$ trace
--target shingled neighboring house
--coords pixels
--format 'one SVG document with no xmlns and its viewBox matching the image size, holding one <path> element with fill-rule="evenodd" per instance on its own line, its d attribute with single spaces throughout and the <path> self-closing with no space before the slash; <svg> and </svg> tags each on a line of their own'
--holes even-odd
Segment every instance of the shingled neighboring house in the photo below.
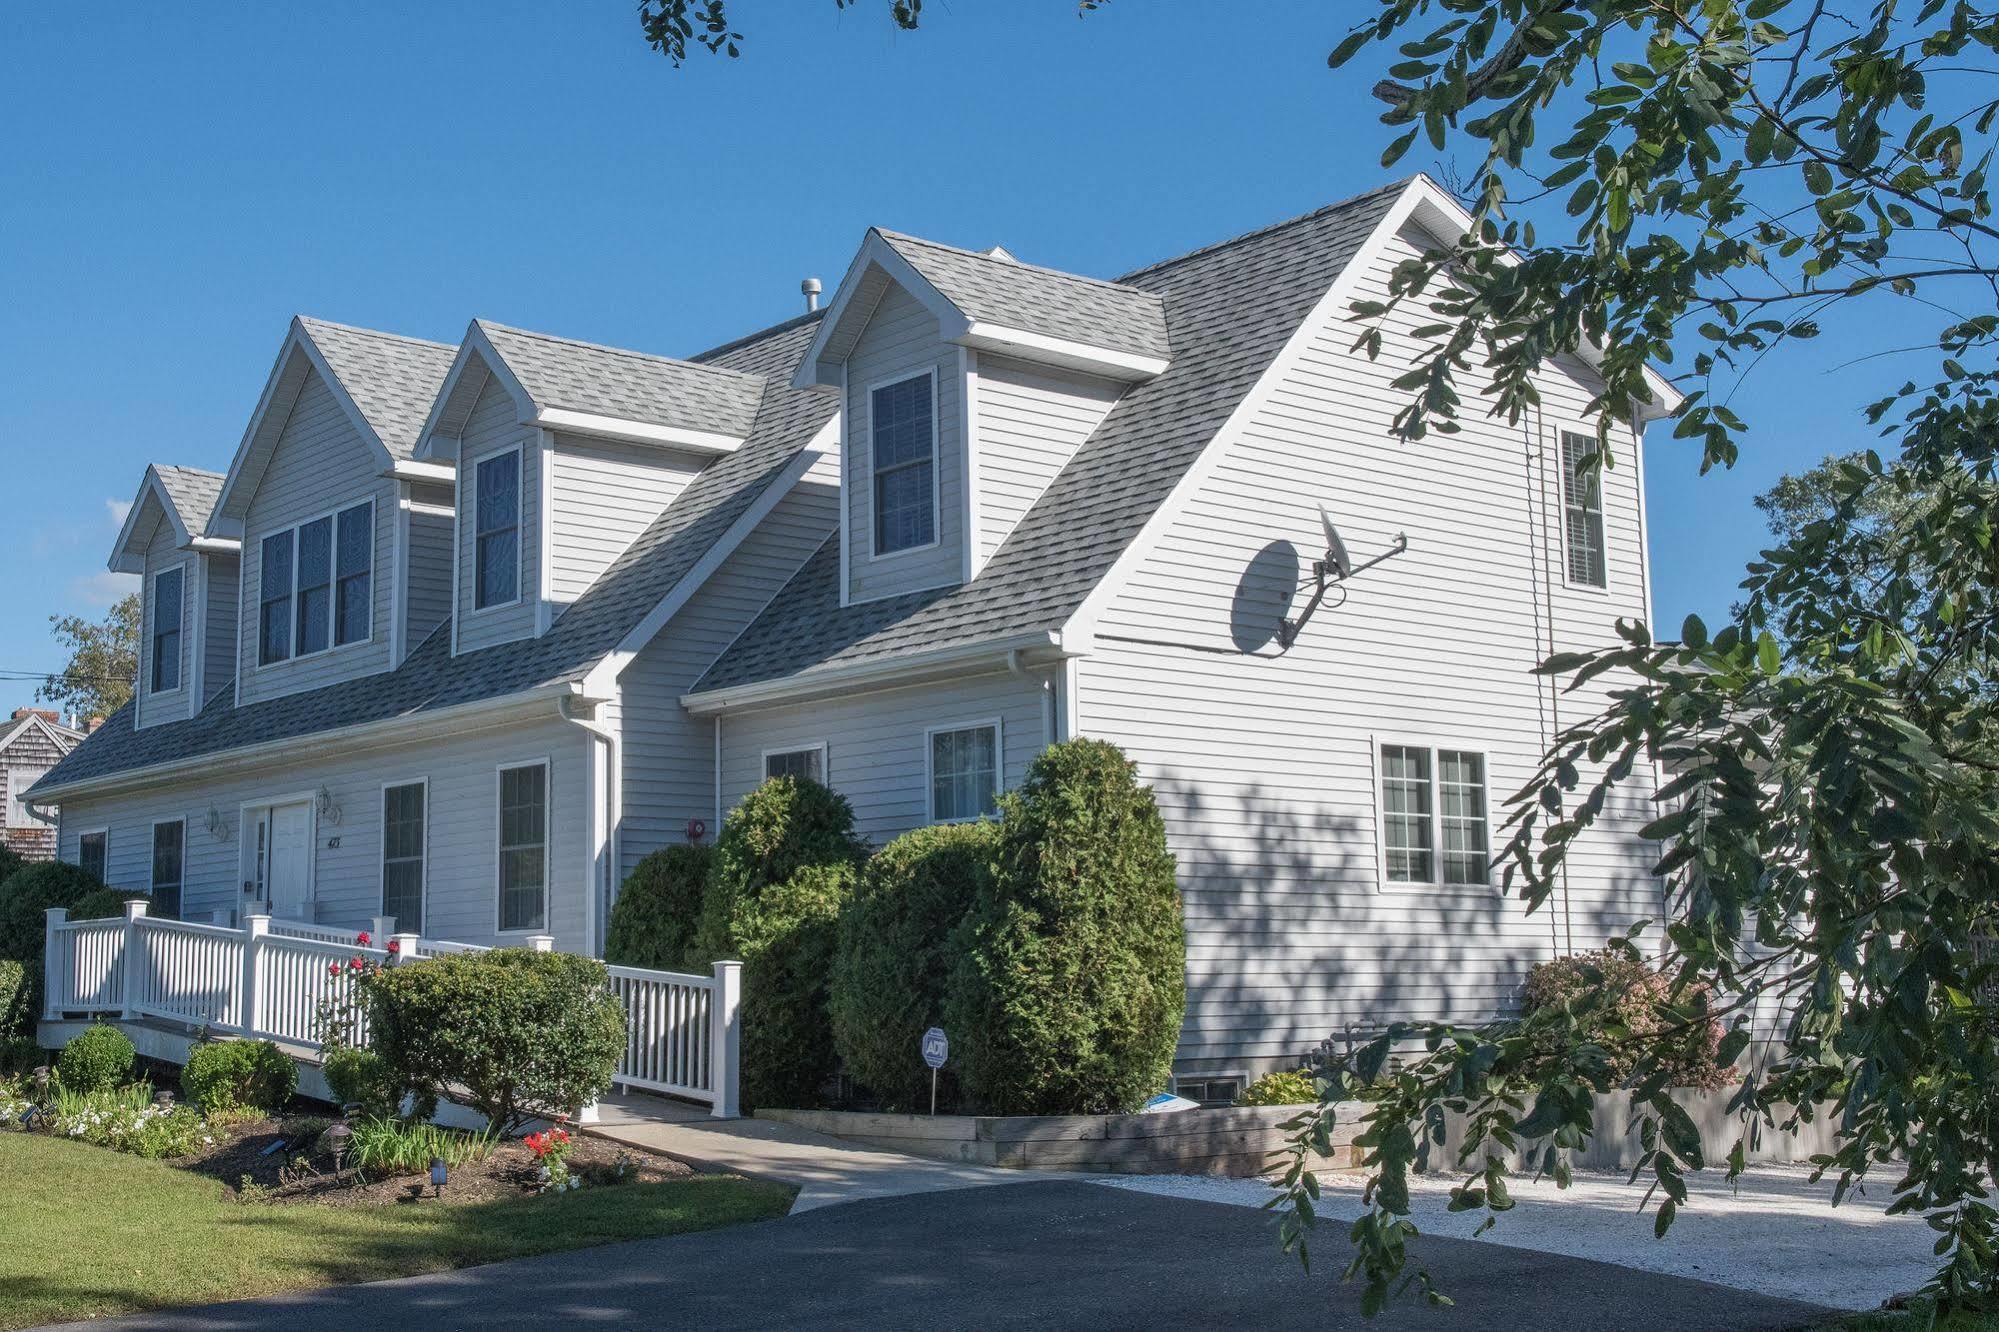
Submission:
<svg viewBox="0 0 1999 1332">
<path fill-rule="evenodd" d="M 704 835 L 767 774 L 807 773 L 843 792 L 876 842 L 926 822 L 982 817 L 1048 742 L 1088 734 L 1122 744 L 1157 791 L 1181 868 L 1191 998 L 1178 1061 L 1183 1089 L 1208 1100 L 1342 1030 L 1396 1016 L 1478 1016 L 1508 1007 L 1533 960 L 1595 943 L 1658 906 L 1644 772 L 1573 856 L 1565 892 L 1531 920 L 1501 895 L 1490 859 L 1500 811 L 1556 728 L 1611 685 L 1564 695 L 1529 670 L 1547 652 L 1608 642 L 1617 616 L 1650 617 L 1640 440 L 1598 475 L 1588 357 L 1546 368 L 1537 412 L 1518 426 L 1471 413 L 1460 433 L 1405 446 L 1388 434 L 1422 311 L 1389 318 L 1378 362 L 1354 350 L 1353 301 L 1380 294 L 1394 265 L 1466 225 L 1445 192 L 1420 177 L 1107 281 L 871 229 L 827 308 L 683 360 L 473 322 L 456 347 L 297 319 L 226 475 L 152 468 L 112 562 L 146 579 L 139 696 L 37 784 L 35 798 L 61 804 L 61 852 L 189 917 L 246 912 L 351 926 L 384 914 L 434 937 L 490 943 L 550 932 L 563 948 L 598 952 L 617 883 L 645 853 Z M 1358 563 L 1387 556 L 1350 580 L 1321 578 L 1323 505 Z"/>
<path fill-rule="evenodd" d="M 57 850 L 57 821 L 50 813 L 30 806 L 21 799 L 33 784 L 84 738 L 83 732 L 63 724 L 58 712 L 20 707 L 0 729 L 0 843 L 26 861 L 54 860 Z"/>
</svg>

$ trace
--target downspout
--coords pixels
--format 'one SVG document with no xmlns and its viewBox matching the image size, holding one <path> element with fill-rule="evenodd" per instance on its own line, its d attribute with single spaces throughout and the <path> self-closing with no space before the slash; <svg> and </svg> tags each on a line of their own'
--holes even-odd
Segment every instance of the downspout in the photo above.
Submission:
<svg viewBox="0 0 1999 1332">
<path fill-rule="evenodd" d="M 1021 650 L 1014 648 L 1007 651 L 1006 660 L 1009 673 L 1019 679 L 1036 683 L 1040 694 L 1044 748 L 1053 746 L 1056 742 L 1056 723 L 1052 673 L 1032 674 L 1026 670 L 1023 664 Z"/>
<path fill-rule="evenodd" d="M 558 698 L 558 711 L 562 718 L 575 724 L 603 746 L 604 775 L 601 807 L 603 836 L 601 842 L 592 836 L 591 873 L 585 900 L 585 950 L 589 956 L 602 956 L 601 919 L 608 906 L 609 887 L 616 874 L 616 831 L 618 824 L 618 740 L 615 732 L 594 719 L 579 715 L 574 708 L 574 696 L 565 695 Z M 593 745 L 591 772 L 594 785 L 596 753 Z"/>
</svg>

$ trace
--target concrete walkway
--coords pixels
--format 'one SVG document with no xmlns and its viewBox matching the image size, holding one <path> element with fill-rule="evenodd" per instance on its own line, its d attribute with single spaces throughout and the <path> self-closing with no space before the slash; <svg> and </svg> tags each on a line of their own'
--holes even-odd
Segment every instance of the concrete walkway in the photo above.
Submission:
<svg viewBox="0 0 1999 1332">
<path fill-rule="evenodd" d="M 794 1214 L 837 1203 L 982 1186 L 1030 1183 L 1039 1177 L 1031 1173 L 925 1159 L 866 1147 L 790 1125 L 755 1119 L 717 1120 L 698 1107 L 651 1096 L 628 1094 L 609 1097 L 599 1103 L 600 1120 L 583 1131 L 680 1160 L 702 1169 L 723 1171 L 795 1185 L 800 1190 L 791 1210 Z"/>
</svg>

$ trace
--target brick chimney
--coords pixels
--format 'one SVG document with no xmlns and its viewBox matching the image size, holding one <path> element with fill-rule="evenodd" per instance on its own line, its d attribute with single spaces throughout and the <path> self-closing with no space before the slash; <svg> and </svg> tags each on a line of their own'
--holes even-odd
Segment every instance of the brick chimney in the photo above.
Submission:
<svg viewBox="0 0 1999 1332">
<path fill-rule="evenodd" d="M 23 707 L 15 709 L 10 720 L 19 721 L 30 716 L 36 716 L 52 724 L 60 724 L 60 715 L 53 710 L 30 708 Z"/>
<path fill-rule="evenodd" d="M 106 719 L 100 715 L 93 715 L 87 721 L 85 727 L 86 733 L 93 733 L 103 725 Z"/>
</svg>

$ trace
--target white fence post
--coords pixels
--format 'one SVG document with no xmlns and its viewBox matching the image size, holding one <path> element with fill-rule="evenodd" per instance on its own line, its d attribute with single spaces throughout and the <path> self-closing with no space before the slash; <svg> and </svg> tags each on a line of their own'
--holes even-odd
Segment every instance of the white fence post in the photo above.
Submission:
<svg viewBox="0 0 1999 1332">
<path fill-rule="evenodd" d="M 398 965 L 412 963 L 419 960 L 418 953 L 421 935 L 414 933 L 397 933 L 390 936 L 382 945 L 387 949 L 392 942 L 395 946 L 389 949 L 390 955 L 387 961 L 388 965 Z"/>
<path fill-rule="evenodd" d="M 258 1007 L 260 1002 L 258 979 L 263 942 L 268 935 L 271 919 L 269 915 L 255 914 L 245 918 L 243 928 L 244 939 L 238 1009 L 239 1029 L 245 1037 L 254 1036 L 260 1028 Z"/>
<path fill-rule="evenodd" d="M 143 900 L 127 900 L 124 904 L 124 934 L 122 958 L 121 1016 L 128 1019 L 137 1018 L 136 1001 L 139 995 L 139 979 L 145 964 L 143 958 L 143 933 L 138 922 L 147 915 L 147 903 Z"/>
<path fill-rule="evenodd" d="M 379 915 L 371 918 L 368 928 L 372 947 L 384 947 L 388 939 L 394 934 L 397 921 L 395 917 Z"/>
<path fill-rule="evenodd" d="M 544 934 L 527 935 L 526 946 L 532 951 L 545 953 L 554 951 L 555 940 L 552 936 Z"/>
<path fill-rule="evenodd" d="M 67 908 L 51 907 L 45 909 L 45 934 L 43 987 L 44 1001 L 44 1017 L 53 1021 L 59 1013 L 56 1004 L 58 994 L 67 995 L 71 987 L 66 980 L 59 986 L 57 981 L 66 969 L 66 957 L 60 961 L 57 940 L 60 927 L 66 924 L 68 916 Z"/>
<path fill-rule="evenodd" d="M 740 1115 L 739 1065 L 741 1038 L 740 1006 L 741 996 L 741 963 L 737 961 L 718 961 L 713 964 L 714 987 L 711 996 L 710 1018 L 711 1026 L 710 1047 L 711 1079 L 714 1095 L 712 1114 L 716 1117 L 733 1118 Z"/>
</svg>

